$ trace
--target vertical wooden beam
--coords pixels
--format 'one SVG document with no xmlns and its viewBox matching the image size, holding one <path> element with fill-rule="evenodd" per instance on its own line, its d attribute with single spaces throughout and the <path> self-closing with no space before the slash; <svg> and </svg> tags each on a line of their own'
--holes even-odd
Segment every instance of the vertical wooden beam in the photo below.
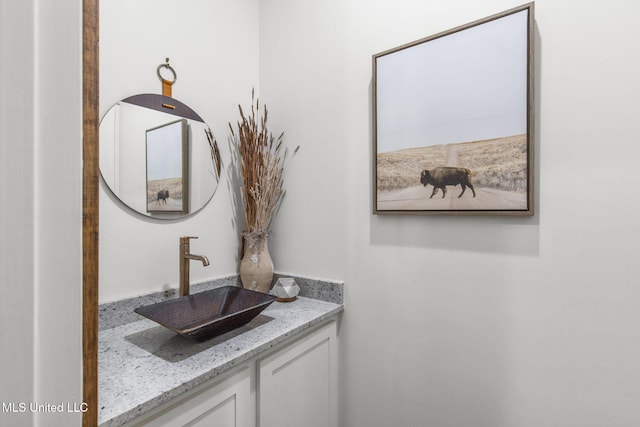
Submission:
<svg viewBox="0 0 640 427">
<path fill-rule="evenodd" d="M 98 43 L 99 13 L 98 0 L 83 0 L 83 201 L 83 359 L 83 400 L 87 405 L 87 412 L 83 413 L 82 423 L 83 427 L 97 426 L 98 420 L 98 275 L 98 237 L 99 211 L 98 207 L 99 173 L 98 152 L 99 102 L 99 67 Z"/>
</svg>

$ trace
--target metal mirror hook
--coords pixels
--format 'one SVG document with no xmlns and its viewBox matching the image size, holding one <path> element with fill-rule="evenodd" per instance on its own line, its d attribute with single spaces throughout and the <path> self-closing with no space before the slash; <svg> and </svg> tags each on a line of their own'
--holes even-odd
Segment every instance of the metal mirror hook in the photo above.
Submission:
<svg viewBox="0 0 640 427">
<path fill-rule="evenodd" d="M 161 81 L 166 82 L 170 84 L 174 84 L 177 80 L 177 74 L 173 68 L 169 63 L 169 58 L 166 58 L 166 62 L 164 64 L 160 64 L 157 68 L 157 74 Z M 173 81 L 169 81 L 165 79 L 164 78 L 161 74 L 161 68 L 165 68 L 169 70 L 173 75 Z"/>
</svg>

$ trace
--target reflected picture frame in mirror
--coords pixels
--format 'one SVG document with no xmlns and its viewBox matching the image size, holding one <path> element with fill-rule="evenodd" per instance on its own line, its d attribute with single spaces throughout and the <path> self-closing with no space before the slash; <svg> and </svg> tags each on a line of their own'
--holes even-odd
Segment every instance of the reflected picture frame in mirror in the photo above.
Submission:
<svg viewBox="0 0 640 427">
<path fill-rule="evenodd" d="M 109 109 L 100 122 L 100 172 L 103 182 L 120 202 L 130 209 L 144 216 L 160 219 L 176 219 L 195 214 L 207 205 L 215 193 L 220 177 L 220 157 L 212 154 L 214 141 L 210 141 L 211 129 L 193 109 L 174 98 L 156 94 L 140 94 L 123 99 Z M 148 137 L 150 132 L 174 123 L 180 123 L 181 135 L 177 147 L 163 154 L 175 164 L 177 159 L 182 170 L 173 177 L 178 186 L 174 182 L 173 191 L 167 188 L 156 189 L 154 185 L 149 185 L 148 167 L 149 156 Z M 179 199 L 171 195 L 180 195 Z"/>
<path fill-rule="evenodd" d="M 166 212 L 179 212 L 187 214 L 189 210 L 189 143 L 188 126 L 185 118 L 155 127 L 146 131 L 146 166 L 147 212 L 151 213 Z"/>
</svg>

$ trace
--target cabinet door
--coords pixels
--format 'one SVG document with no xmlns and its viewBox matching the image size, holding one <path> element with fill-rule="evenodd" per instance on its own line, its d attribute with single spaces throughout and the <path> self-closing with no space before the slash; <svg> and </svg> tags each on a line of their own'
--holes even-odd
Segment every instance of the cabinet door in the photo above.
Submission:
<svg viewBox="0 0 640 427">
<path fill-rule="evenodd" d="M 251 393 L 252 371 L 251 366 L 246 366 L 223 381 L 217 381 L 212 384 L 205 384 L 188 393 L 188 397 L 179 397 L 157 410 L 154 414 L 142 421 L 135 423 L 135 426 L 190 426 L 255 427 L 255 394 Z"/>
<path fill-rule="evenodd" d="M 259 376 L 258 401 L 259 427 L 337 427 L 337 410 L 336 321 L 332 322 L 293 343 L 272 355 L 258 362 Z"/>
</svg>

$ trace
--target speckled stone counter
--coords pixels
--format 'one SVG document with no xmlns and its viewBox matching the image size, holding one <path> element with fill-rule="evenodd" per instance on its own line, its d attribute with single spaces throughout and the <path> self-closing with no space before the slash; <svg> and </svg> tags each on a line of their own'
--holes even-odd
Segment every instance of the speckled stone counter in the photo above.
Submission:
<svg viewBox="0 0 640 427">
<path fill-rule="evenodd" d="M 338 303 L 302 297 L 291 303 L 275 302 L 245 326 L 207 341 L 199 343 L 178 335 L 154 322 L 135 315 L 127 323 L 120 322 L 102 327 L 99 336 L 99 361 L 98 365 L 99 395 L 99 426 L 119 426 L 199 385 L 268 350 L 310 328 L 338 315 L 343 309 L 340 296 Z M 128 304 L 125 303 L 117 308 L 108 305 L 101 314 L 101 324 L 109 312 L 116 313 Z M 205 285 L 200 291 L 210 287 Z"/>
</svg>

